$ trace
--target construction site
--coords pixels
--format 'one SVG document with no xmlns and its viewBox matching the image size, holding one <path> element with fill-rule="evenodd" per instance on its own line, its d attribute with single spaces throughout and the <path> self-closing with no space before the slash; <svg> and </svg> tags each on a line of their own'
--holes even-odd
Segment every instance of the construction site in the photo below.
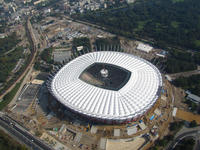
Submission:
<svg viewBox="0 0 200 150">
<path fill-rule="evenodd" d="M 196 120 L 199 124 L 199 116 L 193 114 L 183 110 L 186 106 L 180 100 L 185 97 L 182 93 L 182 96 L 180 90 L 176 88 L 166 79 L 164 74 L 162 74 L 163 84 L 160 97 L 148 111 L 143 116 L 136 120 L 127 123 L 111 125 L 101 123 L 95 123 L 88 120 L 68 109 L 51 95 L 48 90 L 45 83 L 49 75 L 49 73 L 33 70 L 26 81 L 25 85 L 20 89 L 13 103 L 9 104 L 8 113 L 9 116 L 17 120 L 23 126 L 28 129 L 31 133 L 52 147 L 56 150 L 70 150 L 68 149 L 77 150 L 114 150 L 112 149 L 119 150 L 124 149 L 129 150 L 138 149 L 145 150 L 152 146 L 157 139 L 160 139 L 169 133 L 168 129 L 169 123 L 175 120 L 183 119 L 189 121 Z M 89 37 L 93 42 L 97 36 L 106 37 L 112 37 L 113 35 L 97 29 L 93 29 L 88 26 L 70 21 L 58 21 L 54 18 L 49 17 L 42 23 L 41 30 L 43 34 L 45 33 L 47 44 L 50 46 L 57 47 L 52 56 L 56 62 L 62 61 L 71 56 L 71 40 L 75 37 Z M 155 57 L 159 57 L 157 54 L 161 52 L 157 48 L 147 52 L 137 49 L 140 42 L 136 41 L 133 41 L 121 38 L 120 41 L 121 46 L 124 52 L 140 57 L 146 60 L 150 60 Z M 179 109 L 174 110 L 175 106 Z M 63 43 L 65 47 L 63 50 Z M 148 47 L 149 50 L 152 49 Z"/>
<path fill-rule="evenodd" d="M 40 77 L 40 72 L 33 72 L 32 74 L 31 81 L 24 86 L 21 91 L 16 101 L 16 105 L 12 106 L 10 116 L 16 118 L 24 126 L 30 130 L 30 132 L 34 134 L 50 145 L 56 149 L 107 149 L 111 149 L 120 147 L 120 149 L 126 149 L 131 148 L 140 149 L 152 144 L 158 137 L 161 137 L 168 133 L 166 129 L 168 125 L 172 118 L 173 101 L 172 94 L 172 90 L 170 83 L 165 79 L 161 97 L 157 101 L 153 107 L 139 120 L 127 124 L 119 125 L 113 125 L 93 124 L 84 119 L 70 111 L 52 97 L 45 86 L 44 81 L 36 77 Z M 164 129 L 166 133 L 162 133 Z"/>
<path fill-rule="evenodd" d="M 62 104 L 55 100 L 49 93 L 44 83 L 45 79 L 37 78 L 41 73 L 33 71 L 31 81 L 26 84 L 22 89 L 16 101 L 16 104 L 10 107 L 10 116 L 16 119 L 24 126 L 30 130 L 30 132 L 37 136 L 50 145 L 55 149 L 91 149 L 109 149 L 134 149 L 145 149 L 152 145 L 156 139 L 161 138 L 166 135 L 167 136 L 169 123 L 173 120 L 174 98 L 172 85 L 165 79 L 163 83 L 163 89 L 160 97 L 152 108 L 139 120 L 121 125 L 113 125 L 93 124 L 84 119 L 65 108 Z M 178 110 L 176 114 L 178 118 L 183 119 L 181 110 Z M 192 119 L 190 114 L 186 114 L 189 122 Z M 198 116 L 193 116 L 198 119 Z"/>
</svg>

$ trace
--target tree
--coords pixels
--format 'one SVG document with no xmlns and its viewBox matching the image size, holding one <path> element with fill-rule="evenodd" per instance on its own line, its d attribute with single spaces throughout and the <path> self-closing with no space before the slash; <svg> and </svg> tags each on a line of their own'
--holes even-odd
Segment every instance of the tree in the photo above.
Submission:
<svg viewBox="0 0 200 150">
<path fill-rule="evenodd" d="M 186 0 L 182 1 L 170 0 L 139 0 L 135 4 L 125 8 L 119 9 L 116 11 L 112 9 L 105 11 L 97 11 L 89 12 L 82 14 L 73 15 L 72 18 L 91 22 L 105 27 L 109 32 L 128 37 L 128 38 L 145 39 L 149 40 L 151 38 L 154 44 L 162 48 L 167 48 L 171 46 L 181 47 L 187 49 L 193 49 L 198 51 L 200 48 L 200 35 L 198 31 L 200 30 L 199 22 L 200 12 L 199 8 L 200 6 L 199 0 Z M 186 11 L 188 13 L 182 13 Z M 200 61 L 197 59 L 198 63 Z"/>
<path fill-rule="evenodd" d="M 196 127 L 197 125 L 196 121 L 194 119 L 191 123 L 190 121 L 190 127 Z"/>
</svg>

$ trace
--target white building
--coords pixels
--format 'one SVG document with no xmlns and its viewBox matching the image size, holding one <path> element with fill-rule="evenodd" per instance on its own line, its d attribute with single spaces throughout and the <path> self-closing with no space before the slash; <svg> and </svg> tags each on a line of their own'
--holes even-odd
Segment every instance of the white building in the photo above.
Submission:
<svg viewBox="0 0 200 150">
<path fill-rule="evenodd" d="M 137 51 L 138 50 L 148 53 L 154 48 L 152 47 L 151 46 L 147 44 L 139 43 L 137 47 Z"/>
<path fill-rule="evenodd" d="M 200 104 L 200 97 L 191 93 L 189 93 L 186 98 L 187 99 L 193 102 L 198 104 L 199 102 Z"/>
</svg>

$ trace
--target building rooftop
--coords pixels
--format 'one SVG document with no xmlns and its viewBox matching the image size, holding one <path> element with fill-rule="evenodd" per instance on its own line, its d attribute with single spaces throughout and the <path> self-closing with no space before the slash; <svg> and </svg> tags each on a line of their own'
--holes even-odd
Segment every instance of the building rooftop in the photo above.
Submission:
<svg viewBox="0 0 200 150">
<path fill-rule="evenodd" d="M 146 44 L 140 43 L 139 43 L 137 47 L 137 49 L 148 53 L 154 48 Z"/>
<path fill-rule="evenodd" d="M 190 94 L 192 93 L 188 94 L 187 98 L 188 98 L 200 103 L 200 97 L 194 94 Z"/>
<path fill-rule="evenodd" d="M 120 129 L 114 129 L 114 136 L 118 136 L 119 138 L 120 134 Z"/>
</svg>

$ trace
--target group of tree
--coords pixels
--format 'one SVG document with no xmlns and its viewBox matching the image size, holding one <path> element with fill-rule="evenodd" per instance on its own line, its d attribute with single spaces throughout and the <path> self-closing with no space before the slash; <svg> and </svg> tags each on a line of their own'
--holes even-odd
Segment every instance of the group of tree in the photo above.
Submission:
<svg viewBox="0 0 200 150">
<path fill-rule="evenodd" d="M 23 79 L 21 80 L 19 80 L 21 81 L 17 83 L 13 89 L 4 96 L 2 101 L 0 103 L 0 110 L 4 109 L 11 101 L 13 99 L 17 92 L 18 91 Z"/>
<path fill-rule="evenodd" d="M 5 20 L 2 19 L 2 20 L 0 20 L 0 33 L 4 33 L 7 25 L 7 22 Z M 0 8 L 1 9 L 1 8 Z M 0 11 L 1 11 L 1 10 Z"/>
<path fill-rule="evenodd" d="M 197 123 L 194 119 L 193 121 L 191 121 L 189 125 L 191 128 L 196 127 L 197 127 Z"/>
<path fill-rule="evenodd" d="M 196 112 L 198 108 L 198 104 L 195 103 L 190 100 L 189 100 L 185 98 L 185 101 L 183 101 L 187 104 L 190 111 L 195 113 Z"/>
<path fill-rule="evenodd" d="M 168 73 L 173 73 L 189 71 L 198 69 L 197 68 L 197 65 L 200 65 L 200 52 L 194 52 L 184 51 L 176 49 L 168 49 L 168 51 L 167 58 L 164 59 L 160 58 L 156 61 L 159 61 L 164 67 L 165 65 L 165 71 Z"/>
<path fill-rule="evenodd" d="M 148 150 L 163 150 L 166 145 L 171 141 L 173 140 L 174 136 L 172 135 L 168 135 L 166 136 L 165 136 L 161 139 L 155 141 L 154 146 L 153 146 Z"/>
<path fill-rule="evenodd" d="M 52 55 L 53 49 L 51 46 L 50 48 L 48 48 L 44 49 L 40 55 L 41 59 L 46 62 L 50 64 L 53 63 Z"/>
<path fill-rule="evenodd" d="M 72 42 L 72 49 L 73 55 L 77 56 L 78 55 L 82 55 L 83 54 L 91 51 L 91 48 L 90 39 L 86 37 L 82 37 L 80 38 L 74 38 Z M 78 46 L 83 46 L 83 49 L 79 51 L 78 52 L 77 47 L 80 47 Z"/>
<path fill-rule="evenodd" d="M 200 50 L 200 32 L 199 34 L 200 26 L 200 20 L 199 22 L 200 14 L 200 0 L 183 0 L 179 1 L 173 0 L 138 0 L 132 5 L 127 6 L 129 7 L 119 9 L 115 9 L 108 11 L 101 11 L 89 12 L 85 14 L 76 15 L 72 16 L 76 19 L 87 21 L 106 27 L 108 31 L 131 38 L 147 39 L 151 41 L 156 45 L 162 48 L 166 48 L 170 46 L 182 47 L 187 49 Z"/>
<path fill-rule="evenodd" d="M 175 150 L 192 150 L 195 144 L 195 140 L 191 138 L 185 138 L 179 142 L 174 149 Z"/>
<path fill-rule="evenodd" d="M 188 90 L 194 94 L 198 95 L 199 97 L 200 95 L 200 75 L 193 75 L 189 77 L 180 77 L 174 80 L 173 83 L 175 86 L 180 87 L 186 90 Z"/>
<path fill-rule="evenodd" d="M 36 5 L 36 9 L 39 10 L 44 9 L 42 8 L 52 7 L 53 9 L 57 9 L 59 6 L 59 1 L 61 0 L 50 0 L 46 1 L 43 1 L 40 3 Z M 34 0 L 32 3 L 33 5 Z"/>
<path fill-rule="evenodd" d="M 175 49 L 171 50 L 169 50 L 169 53 L 167 59 L 166 70 L 169 74 L 170 73 L 185 72 L 186 71 L 196 70 L 197 69 L 197 65 L 200 65 L 200 52 L 193 52 L 183 51 Z"/>
<path fill-rule="evenodd" d="M 0 54 L 1 54 L 8 51 L 9 50 L 10 50 L 16 46 L 19 42 L 20 41 L 17 36 L 15 32 L 13 33 L 12 34 L 7 36 L 4 38 L 0 38 Z"/>
<path fill-rule="evenodd" d="M 24 55 L 22 55 L 23 51 L 23 48 L 21 47 L 17 47 L 14 51 L 6 55 L 0 55 L 0 65 L 1 63 L 0 68 L 0 82 L 5 82 L 8 77 L 10 74 L 12 70 L 16 65 L 16 64 L 19 59 L 20 58 Z"/>
<path fill-rule="evenodd" d="M 52 54 L 53 53 L 53 49 L 54 48 L 50 47 L 45 49 L 40 53 L 40 57 L 38 57 L 38 59 L 34 65 L 34 69 L 46 72 L 50 72 L 52 68 L 52 64 L 54 64 L 54 62 Z"/>
<path fill-rule="evenodd" d="M 180 129 L 184 124 L 184 122 L 182 121 L 178 121 L 180 122 L 174 122 L 170 123 L 169 129 L 171 130 L 169 131 L 177 132 L 179 129 L 180 131 Z"/>
</svg>

